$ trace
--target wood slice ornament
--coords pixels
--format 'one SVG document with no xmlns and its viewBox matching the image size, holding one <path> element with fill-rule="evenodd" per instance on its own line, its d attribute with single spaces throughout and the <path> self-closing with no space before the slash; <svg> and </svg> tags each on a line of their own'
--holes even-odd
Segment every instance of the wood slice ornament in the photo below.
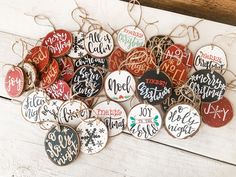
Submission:
<svg viewBox="0 0 236 177">
<path fill-rule="evenodd" d="M 69 82 L 72 78 L 74 74 L 74 66 L 73 62 L 71 58 L 66 56 L 66 57 L 59 58 L 57 61 L 58 61 L 59 67 L 61 71 L 60 75 L 60 79 L 65 80 L 63 81 Z"/>
<path fill-rule="evenodd" d="M 78 59 L 76 58 L 81 58 L 85 56 L 86 54 L 87 56 L 87 52 L 85 48 L 84 41 L 84 36 L 85 36 L 83 32 L 79 32 L 75 31 L 77 32 L 72 32 L 73 39 L 72 46 L 68 54 L 69 57 L 75 58 Z"/>
<path fill-rule="evenodd" d="M 153 36 L 146 42 L 145 46 L 150 49 L 153 50 L 153 54 L 154 54 L 157 60 L 157 61 L 161 61 L 163 57 L 163 55 L 167 49 L 168 48 L 175 43 L 173 41 L 170 37 L 163 35 L 155 35 L 157 36 Z M 158 45 L 160 48 L 160 49 L 157 47 Z"/>
<path fill-rule="evenodd" d="M 172 91 L 172 83 L 170 78 L 163 72 L 159 72 L 158 74 L 156 70 L 150 70 L 146 72 L 145 72 L 143 76 L 142 77 L 138 79 L 137 88 L 137 92 L 141 99 L 147 101 L 149 104 L 154 105 L 158 104 L 162 102 L 168 98 L 171 95 Z"/>
<path fill-rule="evenodd" d="M 201 119 L 200 115 L 196 109 L 190 105 L 185 103 L 179 103 L 181 104 L 177 104 L 171 107 L 168 111 L 165 118 L 165 127 L 168 133 L 175 138 L 180 139 L 184 139 L 194 135 L 195 134 L 196 134 L 200 127 L 201 123 Z"/>
<path fill-rule="evenodd" d="M 48 100 L 50 99 L 46 94 L 44 91 L 39 90 L 35 90 L 35 91 L 29 93 L 25 98 L 22 103 L 21 107 L 21 111 L 22 115 L 25 120 L 30 122 L 32 123 L 36 123 L 40 121 L 39 117 L 39 113 L 38 111 L 41 106 Z"/>
<path fill-rule="evenodd" d="M 233 116 L 233 110 L 232 106 L 230 102 L 226 97 L 222 97 L 221 99 L 212 103 L 202 103 L 201 108 L 201 113 L 204 124 L 205 123 L 212 127 L 221 127 L 227 124 L 232 120 Z"/>
<path fill-rule="evenodd" d="M 45 146 L 45 150 L 50 160 L 55 164 L 59 166 L 65 166 L 69 164 L 75 160 L 78 156 L 79 154 L 80 144 L 78 136 L 75 130 L 72 128 L 66 125 L 59 125 L 51 128 L 47 134 L 45 140 L 44 144 Z"/>
<path fill-rule="evenodd" d="M 201 97 L 201 101 L 204 102 L 213 102 L 218 100 L 222 98 L 226 90 L 226 82 L 223 76 L 217 72 L 216 71 L 206 70 L 200 70 L 198 71 L 193 73 L 190 77 L 188 81 L 188 84 L 190 87 L 195 93 Z"/>
<path fill-rule="evenodd" d="M 81 152 L 88 154 L 92 154 L 96 153 L 100 151 L 106 146 L 108 139 L 108 132 L 107 128 L 103 122 L 98 119 L 92 118 L 88 118 L 80 123 L 77 128 L 76 130 L 78 133 L 80 138 L 81 144 Z"/>
<path fill-rule="evenodd" d="M 114 42 L 111 34 L 110 34 L 106 31 L 105 30 L 100 28 L 101 29 L 95 29 L 87 33 L 85 37 L 84 42 L 85 48 L 90 55 L 94 57 L 102 58 L 107 56 L 110 55 L 114 48 Z"/>
<path fill-rule="evenodd" d="M 106 95 L 112 100 L 119 102 L 125 101 L 129 99 L 134 95 L 136 87 L 136 83 L 132 75 L 128 72 L 124 70 L 118 70 L 109 74 L 106 78 L 104 83 L 104 87 Z"/>
<path fill-rule="evenodd" d="M 73 95 L 75 95 L 81 98 L 90 98 L 96 96 L 101 91 L 103 84 L 103 77 L 101 73 L 97 68 L 86 65 L 87 66 L 82 66 L 76 70 L 71 82 L 72 86 L 72 91 Z"/>
<path fill-rule="evenodd" d="M 110 136 L 114 136 L 119 134 L 124 130 L 126 125 L 127 117 L 126 113 L 123 107 L 119 104 L 113 101 L 104 101 L 100 103 L 99 103 L 93 107 L 93 111 L 92 112 L 91 117 L 99 117 L 105 124 L 108 130 L 109 137 Z"/>
<path fill-rule="evenodd" d="M 135 48 L 142 46 L 144 46 L 146 38 L 144 33 L 141 29 L 136 26 L 129 25 L 124 27 L 118 32 L 117 37 L 117 41 L 120 48 L 126 52 L 128 52 Z"/>
<path fill-rule="evenodd" d="M 150 49 L 143 47 L 138 47 L 129 52 L 126 59 L 127 61 L 125 65 L 127 70 L 128 71 L 133 75 L 137 77 L 138 77 L 142 76 L 145 72 L 151 69 L 154 69 L 156 65 L 155 66 L 156 61 L 155 57 L 152 53 Z"/>
<path fill-rule="evenodd" d="M 128 116 L 128 128 L 130 133 L 135 137 L 141 139 L 149 139 L 155 136 L 159 131 L 161 127 L 162 123 L 162 119 L 160 113 L 154 106 L 147 104 L 138 104 L 131 109 Z"/>
<path fill-rule="evenodd" d="M 5 77 L 5 89 L 7 93 L 10 97 L 17 97 L 21 95 L 24 89 L 24 85 L 25 79 L 24 74 L 21 68 L 17 66 L 13 66 L 13 67 L 9 69 Z"/>
<path fill-rule="evenodd" d="M 49 49 L 51 56 L 56 58 L 59 57 L 63 56 L 69 52 L 72 45 L 72 36 L 71 32 L 62 29 L 58 29 L 58 30 L 53 31 L 47 34 L 42 43 L 42 46 L 46 46 Z"/>
<path fill-rule="evenodd" d="M 59 77 L 60 69 L 59 71 L 59 66 L 58 62 L 54 59 L 52 59 L 52 62 L 51 62 L 46 70 L 42 72 L 40 85 L 42 88 L 46 88 L 53 84 L 58 78 Z"/>
<path fill-rule="evenodd" d="M 118 70 L 119 68 L 122 69 L 124 69 L 124 67 L 122 67 L 120 68 L 120 64 L 126 59 L 127 53 L 125 52 L 120 48 L 116 48 L 109 57 L 108 59 L 108 63 L 109 69 L 110 72 Z"/>
<path fill-rule="evenodd" d="M 49 94 L 50 98 L 54 99 L 67 100 L 69 99 L 71 90 L 70 87 L 65 81 L 61 80 L 58 80 L 50 86 L 45 89 L 48 96 Z"/>
<path fill-rule="evenodd" d="M 24 60 L 24 62 L 28 62 L 34 65 L 35 66 L 37 71 L 40 72 L 44 71 L 48 65 L 49 63 L 50 58 L 49 53 L 49 51 L 47 47 L 43 46 L 36 46 L 32 48 L 26 56 Z"/>
<path fill-rule="evenodd" d="M 40 127 L 43 129 L 49 129 L 56 124 L 59 123 L 58 114 L 59 109 L 63 102 L 62 100 L 54 99 L 49 99 L 51 100 L 47 100 L 39 109 L 39 113 Z"/>
<path fill-rule="evenodd" d="M 74 128 L 78 126 L 78 125 L 81 121 L 82 118 L 86 118 L 89 114 L 88 109 L 87 111 L 87 106 L 84 102 L 77 100 L 69 100 L 65 102 L 61 105 L 61 106 L 58 113 L 59 122 L 63 124 L 65 124 L 69 125 Z"/>
<path fill-rule="evenodd" d="M 161 65 L 160 66 L 161 71 L 165 72 L 172 80 L 173 84 L 174 87 L 181 86 L 187 81 L 187 68 L 180 60 L 176 59 L 171 59 L 163 61 Z"/>
<path fill-rule="evenodd" d="M 175 59 L 181 59 L 182 63 L 186 66 L 187 66 L 188 69 L 191 69 L 193 65 L 194 61 L 193 53 L 187 48 L 186 47 L 186 46 L 179 44 L 174 44 L 172 45 L 166 49 L 165 53 L 162 60 Z"/>
<path fill-rule="evenodd" d="M 214 68 L 215 69 L 220 69 L 223 73 L 222 69 L 226 69 L 227 67 L 227 58 L 225 53 L 222 48 L 219 47 L 213 44 L 209 44 L 211 45 L 207 45 L 200 48 L 196 53 L 194 61 L 194 66 L 196 70 L 206 69 L 210 69 Z"/>
<path fill-rule="evenodd" d="M 74 64 L 75 65 L 75 69 L 76 71 L 79 67 L 87 65 L 90 66 L 97 68 L 102 74 L 104 76 L 106 75 L 108 68 L 107 58 L 98 58 L 92 57 L 92 56 L 88 54 L 81 58 L 76 60 Z"/>
<path fill-rule="evenodd" d="M 25 76 L 25 81 L 24 86 L 25 90 L 28 90 L 34 87 L 36 83 L 37 79 L 37 72 L 35 68 L 32 64 L 24 62 L 22 65 L 22 68 L 24 72 Z"/>
</svg>

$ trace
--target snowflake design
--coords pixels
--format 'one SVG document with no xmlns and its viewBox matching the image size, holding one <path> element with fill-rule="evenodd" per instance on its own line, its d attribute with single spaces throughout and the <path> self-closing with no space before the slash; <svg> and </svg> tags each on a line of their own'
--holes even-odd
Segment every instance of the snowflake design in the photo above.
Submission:
<svg viewBox="0 0 236 177">
<path fill-rule="evenodd" d="M 100 130 L 99 128 L 99 133 L 104 133 L 105 131 L 105 129 L 101 128 Z"/>
<path fill-rule="evenodd" d="M 90 153 L 94 150 L 93 149 L 92 147 L 88 147 L 87 149 L 88 153 Z"/>
<path fill-rule="evenodd" d="M 100 138 L 100 135 L 97 135 L 96 132 L 97 129 L 95 128 L 93 128 L 90 132 L 89 129 L 87 129 L 85 130 L 87 134 L 88 135 L 86 135 L 82 137 L 81 138 L 81 139 L 86 141 L 85 144 L 85 146 L 88 146 L 90 144 L 94 146 L 97 145 L 95 143 L 95 139 Z"/>
<path fill-rule="evenodd" d="M 96 145 L 98 146 L 96 147 L 102 147 L 103 143 L 100 139 L 99 142 L 98 140 Z"/>
<path fill-rule="evenodd" d="M 82 51 L 78 52 L 78 55 L 80 58 L 83 57 L 83 53 L 81 52 Z"/>
</svg>

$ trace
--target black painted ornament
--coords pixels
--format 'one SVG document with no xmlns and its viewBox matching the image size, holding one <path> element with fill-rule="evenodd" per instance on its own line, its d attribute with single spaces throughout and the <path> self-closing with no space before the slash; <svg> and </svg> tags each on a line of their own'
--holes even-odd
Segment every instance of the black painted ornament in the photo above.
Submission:
<svg viewBox="0 0 236 177">
<path fill-rule="evenodd" d="M 205 70 L 200 70 L 192 74 L 190 78 L 189 79 L 188 84 L 193 91 L 201 97 L 201 101 L 204 102 L 213 102 L 218 100 L 222 98 L 226 90 L 226 82 L 223 76 L 220 74 L 218 72 L 204 69 Z"/>
<path fill-rule="evenodd" d="M 72 89 L 73 95 L 75 95 L 81 98 L 90 98 L 95 96 L 101 91 L 103 84 L 103 77 L 100 71 L 96 68 L 91 66 L 85 65 L 86 66 L 82 66 L 76 70 L 76 71 L 73 78 L 72 79 Z"/>
<path fill-rule="evenodd" d="M 172 83 L 170 78 L 163 72 L 159 72 L 159 73 L 155 70 L 150 70 L 146 72 L 145 72 L 143 76 L 138 80 L 137 89 L 138 94 L 142 100 L 146 100 L 149 104 L 155 105 L 160 103 L 162 102 L 170 96 L 172 92 Z"/>
<path fill-rule="evenodd" d="M 75 61 L 74 66 L 76 71 L 79 67 L 86 65 L 92 66 L 96 68 L 101 71 L 102 75 L 105 76 L 107 72 L 108 68 L 108 66 L 107 59 L 105 58 L 96 58 L 91 56 L 91 55 L 88 54 L 83 57 Z"/>
<path fill-rule="evenodd" d="M 75 160 L 78 156 L 80 147 L 80 144 L 78 136 L 75 130 L 72 128 L 66 125 L 59 125 L 52 127 L 49 131 L 45 139 L 45 150 L 50 160 L 55 164 L 59 166 L 65 166 L 69 164 Z"/>
</svg>

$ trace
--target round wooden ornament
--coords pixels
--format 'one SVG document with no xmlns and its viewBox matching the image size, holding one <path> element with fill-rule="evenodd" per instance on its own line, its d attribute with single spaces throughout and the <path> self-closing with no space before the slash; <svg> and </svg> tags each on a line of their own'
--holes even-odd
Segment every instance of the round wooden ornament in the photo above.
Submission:
<svg viewBox="0 0 236 177">
<path fill-rule="evenodd" d="M 84 41 L 85 48 L 90 55 L 94 57 L 102 58 L 108 56 L 113 51 L 114 47 L 114 42 L 111 34 L 106 31 L 103 29 L 94 29 L 86 34 Z"/>
<path fill-rule="evenodd" d="M 96 153 L 100 151 L 106 146 L 108 139 L 108 132 L 107 128 L 103 122 L 98 119 L 92 118 L 88 118 L 80 123 L 77 128 L 76 130 L 78 133 L 80 138 L 81 144 L 81 152 L 88 154 L 92 154 Z"/>
<path fill-rule="evenodd" d="M 85 56 L 86 54 L 87 56 L 87 51 L 86 51 L 84 43 L 84 34 L 83 32 L 79 32 L 75 31 L 77 32 L 72 32 L 73 39 L 72 46 L 68 54 L 69 57 L 75 58 L 78 59 L 76 58 L 81 58 Z"/>
<path fill-rule="evenodd" d="M 186 47 L 186 46 L 179 44 L 174 44 L 172 45 L 166 49 L 165 53 L 162 60 L 165 61 L 163 60 L 174 59 L 181 59 L 182 63 L 186 66 L 187 66 L 188 69 L 191 69 L 193 65 L 194 61 L 193 53 L 187 48 Z"/>
<path fill-rule="evenodd" d="M 201 113 L 204 124 L 205 123 L 212 127 L 221 127 L 227 124 L 232 120 L 233 116 L 233 110 L 232 106 L 230 102 L 226 97 L 222 97 L 221 99 L 212 103 L 202 103 L 201 108 Z"/>
<path fill-rule="evenodd" d="M 22 68 L 24 72 L 25 76 L 25 81 L 24 86 L 25 90 L 28 90 L 34 87 L 37 80 L 37 72 L 35 68 L 32 64 L 24 62 L 22 65 Z"/>
<path fill-rule="evenodd" d="M 126 113 L 123 107 L 119 104 L 113 101 L 109 101 L 104 101 L 99 103 L 93 107 L 93 111 L 92 112 L 91 117 L 99 117 L 105 124 L 108 130 L 109 137 L 110 136 L 114 136 L 119 134 L 124 130 L 126 125 L 127 117 Z"/>
<path fill-rule="evenodd" d="M 43 46 L 49 47 L 48 48 L 52 57 L 59 57 L 63 56 L 69 52 L 72 45 L 72 36 L 71 32 L 62 29 L 58 29 L 58 30 L 53 31 L 47 34 L 42 43 L 42 47 Z"/>
<path fill-rule="evenodd" d="M 39 113 L 40 127 L 43 129 L 49 129 L 54 125 L 58 123 L 59 123 L 58 114 L 59 109 L 63 102 L 62 100 L 55 99 L 51 99 L 47 101 L 39 108 Z"/>
<path fill-rule="evenodd" d="M 156 65 L 156 61 L 155 57 L 152 53 L 150 49 L 143 47 L 137 47 L 129 52 L 126 59 L 127 59 L 125 66 L 127 70 L 128 71 L 133 75 L 138 77 L 142 76 L 145 72 L 151 69 L 154 69 Z"/>
<path fill-rule="evenodd" d="M 117 37 L 117 41 L 120 48 L 126 52 L 128 52 L 137 47 L 143 46 L 145 43 L 146 38 L 144 33 L 141 29 L 136 26 L 129 25 L 124 27 L 118 32 Z"/>
<path fill-rule="evenodd" d="M 159 131 L 161 127 L 162 123 L 162 119 L 160 113 L 154 106 L 147 104 L 138 104 L 131 109 L 128 116 L 128 128 L 130 133 L 135 137 L 141 139 L 149 139 L 155 136 Z"/>
<path fill-rule="evenodd" d="M 150 104 L 155 105 L 160 103 L 167 99 L 171 94 L 172 92 L 172 82 L 168 75 L 161 71 L 158 74 L 156 70 L 150 70 L 146 72 L 145 72 L 143 76 L 142 77 L 138 79 L 137 88 L 137 92 L 141 99 L 146 101 Z"/>
<path fill-rule="evenodd" d="M 223 71 L 222 69 L 226 69 L 227 67 L 227 58 L 225 53 L 223 49 L 213 44 L 209 44 L 211 45 L 207 45 L 200 48 L 196 53 L 194 61 L 194 66 L 196 70 L 207 69 L 221 69 Z"/>
<path fill-rule="evenodd" d="M 75 130 L 72 128 L 66 125 L 59 125 L 51 128 L 47 134 L 45 140 L 44 144 L 45 146 L 45 150 L 50 160 L 55 164 L 59 166 L 65 166 L 69 164 L 75 160 L 78 156 L 79 155 L 80 143 L 78 136 Z"/>
<path fill-rule="evenodd" d="M 69 100 L 65 102 L 64 102 L 59 109 L 58 115 L 59 121 L 60 123 L 69 125 L 73 127 L 74 129 L 81 121 L 81 119 L 88 117 L 89 113 L 88 109 L 87 111 L 87 106 L 84 102 L 77 100 Z"/>
<path fill-rule="evenodd" d="M 101 73 L 97 68 L 86 65 L 85 66 L 81 66 L 81 67 L 77 69 L 73 77 L 71 82 L 72 86 L 72 93 L 77 96 L 81 98 L 90 98 L 96 96 L 101 91 L 103 84 L 103 77 Z"/>
<path fill-rule="evenodd" d="M 116 70 L 118 71 L 111 72 L 106 78 L 104 83 L 104 87 L 106 95 L 111 99 L 115 101 L 120 102 L 125 101 L 129 99 L 134 95 L 136 87 L 136 83 L 134 77 L 128 72 L 124 70 Z"/>
<path fill-rule="evenodd" d="M 171 59 L 163 61 L 161 65 L 160 66 L 160 70 L 165 72 L 172 80 L 173 84 L 174 87 L 181 86 L 186 82 L 188 77 L 187 76 L 187 68 L 183 63 L 176 59 Z"/>
<path fill-rule="evenodd" d="M 79 67 L 87 65 L 97 68 L 102 74 L 104 77 L 106 74 L 108 69 L 108 65 L 107 60 L 106 58 L 98 58 L 92 57 L 92 56 L 88 54 L 81 58 L 76 60 L 74 64 L 75 65 L 75 69 L 76 71 Z"/>
<path fill-rule="evenodd" d="M 120 48 L 116 48 L 109 57 L 108 60 L 109 71 L 112 72 L 117 70 L 120 69 L 118 68 L 123 69 L 125 68 L 123 67 L 120 68 L 120 64 L 126 59 L 127 53 L 125 52 Z"/>
<path fill-rule="evenodd" d="M 70 96 L 70 87 L 65 81 L 61 80 L 57 80 L 57 81 L 45 89 L 47 94 L 48 95 L 53 99 L 68 100 Z"/>
<path fill-rule="evenodd" d="M 50 58 L 49 55 L 49 51 L 47 47 L 43 46 L 37 46 L 33 48 L 32 48 L 26 56 L 24 60 L 24 62 L 27 62 L 31 63 L 35 66 L 37 71 L 40 72 L 44 71 L 44 69 L 48 66 Z"/>
<path fill-rule="evenodd" d="M 195 93 L 201 97 L 201 101 L 204 102 L 213 102 L 218 100 L 222 98 L 226 90 L 226 82 L 223 76 L 217 72 L 216 71 L 206 70 L 200 70 L 198 71 L 193 73 L 190 77 L 188 81 L 188 85 L 192 88 Z"/>
<path fill-rule="evenodd" d="M 146 43 L 146 47 L 151 49 L 157 60 L 157 61 L 161 61 L 163 57 L 163 55 L 167 49 L 169 47 L 174 44 L 173 40 L 169 37 L 164 35 L 155 35 L 157 36 L 152 36 Z M 161 48 L 158 48 L 159 47 Z"/>
<path fill-rule="evenodd" d="M 25 98 L 22 103 L 21 108 L 21 112 L 24 119 L 32 123 L 36 123 L 40 121 L 39 117 L 39 113 L 38 111 L 41 106 L 48 100 L 50 99 L 46 94 L 44 91 L 39 90 L 35 90 L 35 91 L 29 93 Z"/>
<path fill-rule="evenodd" d="M 72 59 L 69 57 L 68 56 L 60 58 L 56 61 L 58 61 L 59 67 L 61 71 L 60 75 L 60 79 L 65 80 L 63 81 L 69 82 L 72 78 L 74 74 L 75 68 L 74 70 L 74 65 Z"/>
<path fill-rule="evenodd" d="M 25 79 L 24 74 L 21 68 L 16 66 L 13 66 L 13 67 L 9 69 L 5 77 L 5 89 L 7 93 L 10 97 L 17 97 L 21 95 L 24 89 L 24 85 Z"/>
<path fill-rule="evenodd" d="M 46 70 L 42 72 L 40 86 L 44 88 L 46 88 L 53 84 L 58 78 L 59 76 L 60 71 L 59 68 L 58 62 L 54 59 L 52 59 L 52 62 L 51 62 Z"/>
<path fill-rule="evenodd" d="M 165 127 L 168 133 L 175 138 L 180 139 L 184 139 L 193 135 L 196 134 L 200 127 L 201 123 L 201 119 L 200 115 L 196 109 L 190 105 L 185 103 L 179 103 L 181 104 L 177 104 L 171 107 L 168 111 L 165 118 Z"/>
</svg>

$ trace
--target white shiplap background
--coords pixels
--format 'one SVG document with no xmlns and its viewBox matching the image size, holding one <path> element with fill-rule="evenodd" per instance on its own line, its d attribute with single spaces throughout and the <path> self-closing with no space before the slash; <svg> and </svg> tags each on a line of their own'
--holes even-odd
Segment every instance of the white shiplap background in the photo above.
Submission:
<svg viewBox="0 0 236 177">
<path fill-rule="evenodd" d="M 163 128 L 157 136 L 150 140 L 146 141 L 142 141 L 135 138 L 125 132 L 120 135 L 110 139 L 106 148 L 98 154 L 92 155 L 86 155 L 81 153 L 76 161 L 70 165 L 65 167 L 58 167 L 51 163 L 44 151 L 43 143 L 46 132 L 41 130 L 36 126 L 24 121 L 21 116 L 19 104 L 13 103 L 4 98 L 0 98 L 0 177 L 55 177 L 100 176 L 119 177 L 123 176 L 130 177 L 174 176 L 179 177 L 188 176 L 197 177 L 212 176 L 217 177 L 236 176 L 236 119 L 233 119 L 227 126 L 217 129 L 209 127 L 203 124 L 197 134 L 193 138 L 185 140 L 177 140 L 169 136 Z M 39 26 L 34 22 L 32 17 L 24 14 L 36 15 L 37 14 L 43 14 L 49 17 L 53 22 L 57 28 L 63 28 L 71 31 L 78 29 L 78 25 L 71 19 L 70 12 L 76 7 L 73 0 L 0 0 L 0 64 L 1 66 L 7 63 L 15 64 L 22 60 L 11 51 L 11 47 L 14 42 L 21 38 L 34 43 L 36 39 L 44 36 L 53 29 L 49 27 Z M 79 0 L 79 4 L 87 10 L 92 17 L 97 19 L 108 29 L 108 24 L 117 29 L 132 22 L 128 15 L 126 8 L 127 4 L 118 0 Z M 188 25 L 193 25 L 200 19 L 151 8 L 143 7 L 143 18 L 150 22 L 158 20 L 159 34 L 167 34 L 177 25 L 181 23 Z M 214 36 L 218 34 L 236 33 L 236 27 L 205 20 L 197 26 L 200 33 L 200 40 L 191 44 L 190 48 L 194 52 L 203 45 L 211 43 Z M 236 58 L 236 42 L 228 46 L 229 39 L 225 38 L 217 38 L 215 43 L 223 48 L 227 54 L 230 69 L 235 72 Z M 7 97 L 3 85 L 3 79 L 7 69 L 6 67 L 1 67 L 0 72 L 0 96 Z M 236 105 L 236 93 L 228 91 L 226 95 L 231 101 L 234 109 Z M 155 28 L 150 28 L 146 32 L 148 38 L 156 33 Z M 186 43 L 187 39 L 173 39 L 177 43 Z M 230 74 L 225 77 L 228 81 L 233 78 Z M 144 28 L 145 24 L 143 22 L 140 26 Z M 129 106 L 125 108 L 129 111 Z"/>
</svg>

